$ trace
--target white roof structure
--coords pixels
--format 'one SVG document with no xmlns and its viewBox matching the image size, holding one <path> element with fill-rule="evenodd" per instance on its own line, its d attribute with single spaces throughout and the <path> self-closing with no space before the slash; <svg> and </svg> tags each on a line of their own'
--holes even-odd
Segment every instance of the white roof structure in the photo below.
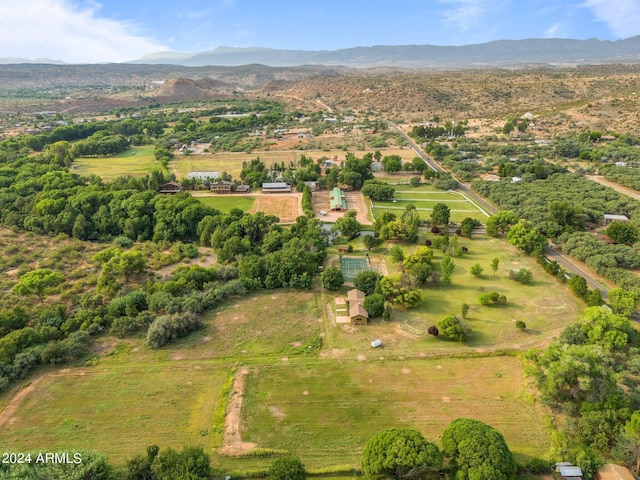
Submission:
<svg viewBox="0 0 640 480">
<path fill-rule="evenodd" d="M 623 215 L 608 214 L 604 214 L 604 218 L 605 220 L 618 221 L 627 221 L 629 220 L 627 216 Z"/>
<path fill-rule="evenodd" d="M 220 175 L 218 171 L 192 171 L 187 174 L 187 179 L 191 179 L 195 178 L 203 180 L 210 179 L 217 179 L 221 176 Z"/>
</svg>

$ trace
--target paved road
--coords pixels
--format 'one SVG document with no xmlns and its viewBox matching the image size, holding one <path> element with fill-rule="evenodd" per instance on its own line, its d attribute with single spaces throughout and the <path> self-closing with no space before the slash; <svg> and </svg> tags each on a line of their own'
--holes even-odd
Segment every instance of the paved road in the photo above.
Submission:
<svg viewBox="0 0 640 480">
<path fill-rule="evenodd" d="M 567 272 L 584 277 L 589 287 L 600 290 L 604 299 L 608 298 L 608 287 L 598 279 L 596 274 L 590 270 L 587 266 L 571 257 L 567 254 L 552 248 L 549 245 L 545 250 L 545 254 L 550 260 L 554 260 L 564 268 Z M 429 167 L 438 172 L 446 172 L 446 170 L 420 148 L 404 131 L 387 119 L 387 123 L 406 140 L 413 149 L 425 162 Z M 470 187 L 459 181 L 459 189 L 476 202 L 490 214 L 496 214 L 500 210 L 495 205 L 485 198 L 472 191 Z"/>
</svg>

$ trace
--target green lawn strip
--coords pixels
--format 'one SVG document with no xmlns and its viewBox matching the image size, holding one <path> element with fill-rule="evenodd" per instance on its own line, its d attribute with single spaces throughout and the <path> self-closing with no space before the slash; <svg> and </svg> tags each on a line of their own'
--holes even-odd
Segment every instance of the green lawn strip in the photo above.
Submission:
<svg viewBox="0 0 640 480">
<path fill-rule="evenodd" d="M 146 447 L 153 444 L 180 449 L 187 444 L 208 447 L 214 412 L 229 371 L 228 367 L 191 363 L 164 364 L 160 363 L 129 364 L 124 367 L 106 362 L 94 367 L 75 368 L 58 375 L 48 375 L 37 384 L 37 391 L 25 397 L 12 423 L 0 429 L 0 448 L 6 451 L 24 451 L 46 446 L 49 451 L 76 450 L 89 447 L 107 455 L 113 463 L 120 464 L 135 454 L 143 453 Z"/>
<path fill-rule="evenodd" d="M 519 360 L 511 357 L 490 358 L 349 362 L 345 361 L 297 362 L 275 366 L 262 366 L 251 373 L 247 380 L 243 421 L 246 432 L 243 439 L 264 448 L 283 449 L 300 456 L 308 467 L 313 468 L 337 464 L 359 466 L 363 446 L 371 435 L 384 428 L 405 427 L 419 429 L 429 440 L 437 441 L 447 424 L 456 418 L 469 416 L 491 424 L 503 433 L 510 447 L 520 460 L 545 454 L 549 446 L 550 437 L 537 408 L 523 400 L 522 392 L 523 376 Z"/>
<path fill-rule="evenodd" d="M 207 206 L 215 208 L 225 213 L 229 213 L 232 209 L 237 208 L 247 213 L 254 205 L 256 197 L 254 196 L 226 195 L 219 195 L 217 196 L 195 196 L 200 202 Z"/>
<path fill-rule="evenodd" d="M 486 222 L 487 217 L 471 204 L 456 204 L 456 208 L 451 206 L 455 204 L 450 205 L 451 212 L 450 215 L 450 220 L 459 223 L 465 218 L 468 217 L 476 219 L 482 222 Z M 396 208 L 391 208 L 388 206 L 379 206 L 378 202 L 374 202 L 373 213 L 377 218 L 385 212 L 393 213 L 397 217 L 401 217 L 404 210 L 409 203 L 413 203 L 418 208 L 424 208 L 419 206 L 414 202 L 390 204 Z M 422 219 L 430 219 L 431 214 L 431 210 L 418 210 L 418 213 Z M 468 210 L 470 211 L 458 212 L 453 210 Z M 461 209 L 460 205 L 465 205 L 465 207 Z"/>
<path fill-rule="evenodd" d="M 110 181 L 118 177 L 130 175 L 136 177 L 142 177 L 154 171 L 166 171 L 162 166 L 155 158 L 153 152 L 153 147 L 147 146 L 132 147 L 124 152 L 110 157 L 94 158 L 78 158 L 74 160 L 74 172 L 84 176 L 95 175 L 100 177 L 105 181 Z"/>
</svg>

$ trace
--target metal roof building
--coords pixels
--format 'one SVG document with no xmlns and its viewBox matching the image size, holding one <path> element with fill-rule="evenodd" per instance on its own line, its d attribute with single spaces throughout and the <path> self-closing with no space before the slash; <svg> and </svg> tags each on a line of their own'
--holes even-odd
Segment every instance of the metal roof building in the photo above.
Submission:
<svg viewBox="0 0 640 480">
<path fill-rule="evenodd" d="M 335 187 L 330 193 L 330 209 L 333 211 L 339 211 L 346 210 L 346 201 L 344 196 L 344 192 L 338 187 Z"/>
</svg>

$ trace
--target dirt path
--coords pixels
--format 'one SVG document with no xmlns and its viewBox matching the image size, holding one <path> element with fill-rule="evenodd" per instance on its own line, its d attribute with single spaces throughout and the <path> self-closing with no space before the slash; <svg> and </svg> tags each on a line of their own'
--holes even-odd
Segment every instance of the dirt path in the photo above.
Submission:
<svg viewBox="0 0 640 480">
<path fill-rule="evenodd" d="M 585 178 L 611 188 L 622 194 L 630 197 L 636 199 L 640 199 L 640 194 L 634 190 L 619 184 L 607 180 L 603 177 L 598 175 L 586 175 Z"/>
<path fill-rule="evenodd" d="M 4 427 L 12 419 L 24 400 L 26 396 L 33 392 L 38 385 L 45 377 L 44 375 L 33 380 L 27 387 L 23 388 L 12 398 L 10 402 L 0 413 L 0 428 Z"/>
<path fill-rule="evenodd" d="M 237 456 L 247 453 L 256 447 L 256 444 L 242 441 L 242 407 L 246 376 L 249 372 L 249 367 L 244 367 L 237 372 L 232 388 L 231 396 L 225 417 L 225 421 L 222 446 L 218 452 L 224 455 Z"/>
</svg>

